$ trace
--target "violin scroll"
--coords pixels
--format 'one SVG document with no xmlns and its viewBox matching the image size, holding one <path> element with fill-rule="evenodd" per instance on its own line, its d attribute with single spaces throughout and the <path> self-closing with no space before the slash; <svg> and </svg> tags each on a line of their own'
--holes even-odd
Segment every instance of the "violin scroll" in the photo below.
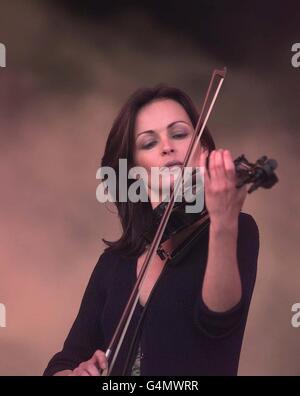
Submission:
<svg viewBox="0 0 300 396">
<path fill-rule="evenodd" d="M 239 188 L 247 183 L 253 183 L 249 189 L 247 193 L 251 193 L 260 187 L 268 189 L 278 182 L 278 178 L 274 171 L 277 167 L 277 161 L 273 159 L 268 159 L 265 155 L 259 158 L 254 164 L 249 162 L 243 154 L 236 159 L 234 161 L 236 171 L 238 180 L 236 187 Z"/>
</svg>

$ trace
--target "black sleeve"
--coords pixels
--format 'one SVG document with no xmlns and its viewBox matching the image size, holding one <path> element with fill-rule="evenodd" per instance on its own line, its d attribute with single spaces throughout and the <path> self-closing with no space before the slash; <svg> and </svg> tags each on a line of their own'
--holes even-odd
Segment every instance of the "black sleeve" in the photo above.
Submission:
<svg viewBox="0 0 300 396">
<path fill-rule="evenodd" d="M 100 322 L 101 314 L 105 301 L 106 292 L 105 287 L 108 281 L 109 265 L 106 254 L 104 252 L 100 257 L 92 273 L 85 291 L 83 297 L 78 314 L 64 343 L 62 350 L 54 355 L 49 362 L 43 374 L 45 376 L 50 376 L 61 370 L 71 369 L 72 370 L 77 367 L 80 363 L 89 359 L 97 349 L 103 349 L 104 341 Z"/>
<path fill-rule="evenodd" d="M 257 268 L 257 263 L 259 248 L 259 231 L 256 223 L 252 216 L 244 213 L 240 213 L 239 220 L 237 246 L 237 257 L 241 279 L 242 287 L 242 296 L 239 302 L 229 310 L 225 312 L 215 312 L 209 309 L 204 302 L 200 292 L 195 307 L 195 318 L 197 327 L 199 328 L 209 336 L 214 337 L 222 337 L 226 336 L 239 326 L 245 327 L 256 278 Z"/>
</svg>

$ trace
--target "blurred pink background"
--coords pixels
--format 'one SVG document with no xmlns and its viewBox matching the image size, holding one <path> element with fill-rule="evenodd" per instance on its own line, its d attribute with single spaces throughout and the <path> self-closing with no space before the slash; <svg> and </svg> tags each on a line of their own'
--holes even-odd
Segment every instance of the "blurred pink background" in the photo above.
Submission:
<svg viewBox="0 0 300 396">
<path fill-rule="evenodd" d="M 96 172 L 99 166 L 108 132 L 119 109 L 129 94 L 139 87 L 165 82 L 185 90 L 200 107 L 213 68 L 221 66 L 214 57 L 160 26 L 142 11 L 118 13 L 97 24 L 69 16 L 63 9 L 38 1 L 18 2 L 2 1 L 0 18 L 0 39 L 7 47 L 7 68 L 0 68 L 0 153 L 1 157 L 0 302 L 6 306 L 6 328 L 0 328 L 0 375 L 41 375 L 52 355 L 60 350 L 76 314 L 89 277 L 103 249 L 102 239 L 116 239 L 120 232 L 117 217 L 96 200 Z M 209 124 L 218 147 L 229 148 L 235 158 L 243 152 L 251 162 L 265 154 L 278 160 L 279 183 L 271 190 L 259 190 L 248 196 L 243 210 L 253 215 L 260 229 L 260 248 L 258 276 L 245 335 L 239 370 L 239 375 L 300 375 L 300 328 L 292 328 L 292 304 L 300 301 L 299 222 L 299 84 L 300 70 L 291 68 L 289 46 L 287 51 L 263 73 L 255 74 L 244 65 L 231 67 Z M 142 45 L 131 27 L 134 23 L 143 33 Z M 249 59 L 257 56 L 257 47 L 249 48 Z M 281 73 L 279 67 L 283 65 L 285 73 Z"/>
</svg>

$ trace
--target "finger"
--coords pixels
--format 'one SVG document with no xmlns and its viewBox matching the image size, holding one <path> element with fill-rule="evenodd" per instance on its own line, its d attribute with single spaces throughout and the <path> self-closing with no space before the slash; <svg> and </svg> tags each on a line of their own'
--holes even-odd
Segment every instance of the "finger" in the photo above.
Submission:
<svg viewBox="0 0 300 396">
<path fill-rule="evenodd" d="M 88 375 L 95 376 L 100 376 L 100 373 L 97 367 L 92 363 L 88 365 L 87 366 L 85 370 L 90 374 Z"/>
<path fill-rule="evenodd" d="M 208 150 L 204 150 L 206 151 L 202 151 L 200 155 L 199 166 L 200 170 L 200 174 L 203 180 L 205 180 L 205 174 L 207 175 L 206 163 L 208 156 Z"/>
<path fill-rule="evenodd" d="M 205 185 L 208 189 L 211 181 L 209 171 L 209 165 L 207 169 L 206 165 L 205 167 L 201 168 L 201 176 L 203 177 L 204 185 L 204 189 L 205 187 Z M 207 157 L 208 159 L 208 156 Z"/>
<path fill-rule="evenodd" d="M 82 370 L 80 376 L 90 376 L 90 375 L 86 370 Z"/>
<path fill-rule="evenodd" d="M 235 181 L 236 177 L 235 167 L 231 154 L 229 150 L 224 150 L 223 156 L 224 160 L 225 171 L 226 173 L 226 177 L 233 182 Z"/>
<path fill-rule="evenodd" d="M 200 157 L 199 162 L 199 167 L 206 167 L 206 164 L 207 158 L 209 154 L 208 150 L 206 149 L 201 149 Z"/>
<path fill-rule="evenodd" d="M 76 368 L 72 371 L 71 375 L 75 376 L 79 376 L 81 373 L 81 368 L 80 370 L 78 366 L 77 368 Z"/>
<path fill-rule="evenodd" d="M 209 173 L 210 179 L 215 179 L 216 177 L 215 160 L 215 158 L 216 150 L 214 150 L 210 153 L 209 160 Z"/>
<path fill-rule="evenodd" d="M 108 374 L 108 368 L 105 369 L 101 371 L 101 376 L 107 376 Z"/>
<path fill-rule="evenodd" d="M 108 365 L 106 356 L 105 355 L 102 351 L 96 351 L 93 357 L 95 359 L 95 363 L 97 363 L 99 367 L 99 368 L 103 370 L 107 368 Z"/>
<path fill-rule="evenodd" d="M 218 178 L 224 180 L 226 177 L 224 162 L 223 157 L 223 149 L 220 149 L 216 151 L 215 158 L 215 168 L 216 174 Z"/>
<path fill-rule="evenodd" d="M 76 376 L 90 376 L 90 375 L 86 370 L 85 364 L 83 363 L 81 363 L 78 367 L 73 370 L 73 374 Z"/>
</svg>

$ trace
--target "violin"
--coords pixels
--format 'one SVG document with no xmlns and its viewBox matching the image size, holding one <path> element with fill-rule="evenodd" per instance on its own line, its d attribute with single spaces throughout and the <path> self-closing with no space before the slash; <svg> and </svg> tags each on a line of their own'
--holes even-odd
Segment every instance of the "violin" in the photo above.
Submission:
<svg viewBox="0 0 300 396">
<path fill-rule="evenodd" d="M 204 203 L 204 209 L 199 213 L 187 213 L 184 208 L 187 203 L 184 198 L 182 202 L 176 202 L 176 198 L 180 189 L 182 179 L 178 178 L 171 192 L 168 202 L 163 202 L 154 209 L 154 221 L 143 235 L 149 245 L 146 251 L 146 256 L 133 289 L 110 343 L 105 353 L 108 363 L 108 375 L 111 375 L 112 370 L 134 312 L 139 300 L 139 290 L 141 285 L 145 278 L 147 272 L 157 253 L 162 260 L 171 257 L 168 253 L 163 250 L 161 244 L 166 240 L 183 229 L 198 221 L 201 227 L 205 228 L 210 220 Z M 271 188 L 278 180 L 274 171 L 278 165 L 275 159 L 269 159 L 265 156 L 261 157 L 254 163 L 250 163 L 243 154 L 234 160 L 237 177 L 237 182 L 236 187 L 239 188 L 247 183 L 253 183 L 247 193 L 251 193 L 260 187 L 267 188 Z M 214 70 L 209 85 L 198 121 L 184 160 L 182 170 L 188 165 L 198 145 L 220 90 L 226 74 L 226 67 L 222 70 Z M 134 344 L 141 322 L 140 320 L 132 341 L 124 371 L 125 374 Z M 149 298 L 143 310 L 143 316 L 145 313 L 150 300 Z"/>
<path fill-rule="evenodd" d="M 273 159 L 268 159 L 265 155 L 260 158 L 254 163 L 250 163 L 243 154 L 234 160 L 235 169 L 237 177 L 237 181 L 236 188 L 239 188 L 248 183 L 252 183 L 247 192 L 251 193 L 260 187 L 268 189 L 278 182 L 278 178 L 274 171 L 277 167 L 277 161 Z M 205 228 L 209 220 L 207 210 L 204 202 L 204 209 L 200 212 L 190 212 L 186 211 L 186 205 L 191 205 L 198 199 L 196 198 L 190 202 L 185 201 L 184 196 L 182 202 L 175 202 L 169 219 L 161 239 L 161 243 L 162 243 L 169 239 L 174 235 L 198 221 L 200 220 L 200 227 Z M 148 243 L 151 243 L 153 239 L 167 205 L 167 202 L 161 202 L 153 211 L 153 222 L 149 228 L 142 234 Z M 167 258 L 167 257 L 172 258 L 172 256 L 164 250 L 160 244 L 157 251 L 158 256 L 163 260 Z M 195 177 L 193 180 L 192 189 L 195 185 Z M 206 168 L 208 171 L 208 159 L 207 157 Z M 195 176 L 195 170 L 193 174 Z"/>
</svg>

